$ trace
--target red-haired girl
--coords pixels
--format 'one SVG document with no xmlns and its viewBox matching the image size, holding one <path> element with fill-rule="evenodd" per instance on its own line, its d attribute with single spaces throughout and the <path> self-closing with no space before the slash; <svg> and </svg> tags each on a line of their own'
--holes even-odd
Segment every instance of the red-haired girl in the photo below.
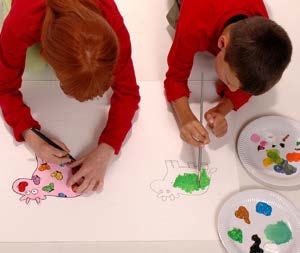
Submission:
<svg viewBox="0 0 300 253">
<path fill-rule="evenodd" d="M 106 126 L 99 138 L 98 145 L 92 152 L 70 164 L 71 167 L 81 166 L 80 170 L 69 180 L 68 185 L 72 185 L 84 178 L 76 192 L 87 192 L 100 190 L 103 184 L 103 180 L 108 164 L 114 153 L 118 155 L 122 143 L 132 124 L 131 122 L 138 105 L 140 99 L 138 86 L 136 82 L 131 56 L 131 48 L 129 35 L 122 18 L 113 0 L 13 0 L 10 11 L 4 22 L 0 38 L 0 104 L 4 118 L 11 127 L 17 141 L 25 141 L 38 157 L 44 160 L 60 164 L 70 162 L 68 154 L 69 150 L 63 143 L 58 142 L 66 151 L 61 151 L 49 145 L 33 133 L 30 128 L 34 127 L 40 129 L 40 125 L 31 115 L 29 107 L 24 104 L 20 90 L 26 57 L 26 52 L 29 47 L 37 43 L 41 43 L 41 55 L 53 68 L 60 82 L 60 86 L 65 94 L 81 102 L 101 96 L 111 87 L 113 91 L 108 119 Z"/>
</svg>

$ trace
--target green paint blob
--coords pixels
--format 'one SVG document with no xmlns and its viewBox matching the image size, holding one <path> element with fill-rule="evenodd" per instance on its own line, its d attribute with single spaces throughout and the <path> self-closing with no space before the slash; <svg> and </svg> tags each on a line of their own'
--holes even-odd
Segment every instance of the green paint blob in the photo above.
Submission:
<svg viewBox="0 0 300 253">
<path fill-rule="evenodd" d="M 54 190 L 54 185 L 55 184 L 51 183 L 48 185 L 43 187 L 42 190 L 46 192 L 50 192 Z"/>
<path fill-rule="evenodd" d="M 291 240 L 292 238 L 292 233 L 289 227 L 285 222 L 281 221 L 280 221 L 275 224 L 271 224 L 266 227 L 264 231 L 265 234 L 267 238 L 268 239 L 274 243 L 277 244 L 283 244 Z"/>
<path fill-rule="evenodd" d="M 182 189 L 183 190 L 188 193 L 192 193 L 194 191 L 199 191 L 200 189 L 203 190 L 210 185 L 210 178 L 207 174 L 206 168 L 201 170 L 200 179 L 200 184 L 198 184 L 198 175 L 193 173 L 184 173 L 184 175 L 179 175 L 176 179 L 173 185 L 173 187 Z"/>
<path fill-rule="evenodd" d="M 241 229 L 233 228 L 235 229 L 231 229 L 233 230 L 227 232 L 228 235 L 231 239 L 240 243 L 243 243 L 243 233 Z"/>
<path fill-rule="evenodd" d="M 273 163 L 280 164 L 284 163 L 283 162 L 283 160 L 280 156 L 280 151 L 277 149 L 268 149 L 270 150 L 266 150 L 267 156 L 267 157 L 271 159 Z"/>
</svg>

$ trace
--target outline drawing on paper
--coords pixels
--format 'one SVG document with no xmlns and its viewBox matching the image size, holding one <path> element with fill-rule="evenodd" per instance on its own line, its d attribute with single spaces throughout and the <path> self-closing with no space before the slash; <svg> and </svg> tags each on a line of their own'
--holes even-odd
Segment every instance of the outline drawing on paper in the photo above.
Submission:
<svg viewBox="0 0 300 253">
<path fill-rule="evenodd" d="M 34 172 L 31 178 L 20 178 L 14 181 L 12 188 L 13 191 L 21 196 L 20 201 L 24 200 L 27 205 L 31 200 L 35 200 L 38 205 L 41 200 L 45 200 L 47 197 L 45 196 L 50 196 L 62 198 L 73 198 L 78 196 L 81 194 L 78 194 L 73 191 L 73 187 L 68 188 L 66 184 L 67 180 L 77 171 L 73 171 L 70 167 L 64 164 L 60 165 L 51 163 L 48 163 L 37 157 L 36 156 L 37 163 L 37 167 Z"/>
<path fill-rule="evenodd" d="M 203 189 L 199 189 L 191 192 L 187 192 L 180 188 L 174 187 L 174 184 L 177 178 L 186 174 L 191 175 L 197 174 L 197 166 L 195 166 L 193 162 L 184 163 L 184 165 L 180 165 L 178 160 L 166 160 L 165 162 L 166 168 L 166 172 L 163 178 L 155 180 L 150 183 L 150 189 L 155 192 L 157 197 L 163 201 L 169 200 L 173 201 L 181 196 L 199 196 L 204 194 L 209 190 L 209 185 Z M 212 175 L 218 170 L 215 168 L 209 169 L 208 165 L 204 163 L 205 166 L 201 167 L 206 169 L 207 176 L 212 180 Z"/>
</svg>

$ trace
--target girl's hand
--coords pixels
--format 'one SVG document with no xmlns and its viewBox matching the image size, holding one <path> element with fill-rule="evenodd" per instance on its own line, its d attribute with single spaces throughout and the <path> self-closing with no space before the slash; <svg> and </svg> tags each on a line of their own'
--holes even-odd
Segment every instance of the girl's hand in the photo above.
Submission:
<svg viewBox="0 0 300 253">
<path fill-rule="evenodd" d="M 26 143 L 33 151 L 38 157 L 47 162 L 52 163 L 61 164 L 71 162 L 71 160 L 68 154 L 70 151 L 66 146 L 65 144 L 57 140 L 51 139 L 54 142 L 64 149 L 66 151 L 59 150 L 52 146 L 47 143 L 33 132 L 29 129 L 28 129 L 23 132 L 23 139 L 24 137 Z"/>
<path fill-rule="evenodd" d="M 228 127 L 228 125 L 224 115 L 217 110 L 213 108 L 205 113 L 205 118 L 208 124 L 215 136 L 219 138 L 225 135 L 227 131 Z"/>
<path fill-rule="evenodd" d="M 68 165 L 72 168 L 79 167 L 81 168 L 67 181 L 67 186 L 70 187 L 77 183 L 79 186 L 73 189 L 78 193 L 88 193 L 92 191 L 100 192 L 102 188 L 104 183 L 104 178 L 108 165 L 112 158 L 115 151 L 112 147 L 107 144 L 103 143 L 87 155 L 78 160 L 71 163 Z"/>
</svg>

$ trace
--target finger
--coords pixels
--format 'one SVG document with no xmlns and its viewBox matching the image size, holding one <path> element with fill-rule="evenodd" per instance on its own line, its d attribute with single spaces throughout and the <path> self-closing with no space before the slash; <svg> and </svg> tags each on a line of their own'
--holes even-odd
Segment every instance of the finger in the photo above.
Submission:
<svg viewBox="0 0 300 253">
<path fill-rule="evenodd" d="M 95 186 L 93 190 L 94 191 L 98 193 L 100 193 L 103 189 L 103 185 L 104 185 L 103 181 L 98 181 L 98 182 Z"/>
<path fill-rule="evenodd" d="M 76 183 L 78 183 L 80 179 L 86 175 L 86 171 L 83 168 L 82 166 L 81 169 L 68 180 L 67 185 L 69 187 Z"/>
<path fill-rule="evenodd" d="M 193 127 L 190 131 L 190 133 L 193 139 L 196 141 L 204 144 L 205 142 L 205 137 L 199 132 L 197 128 Z"/>
<path fill-rule="evenodd" d="M 196 130 L 201 136 L 202 141 L 204 144 L 208 144 L 210 141 L 208 133 L 206 129 L 200 124 L 195 124 L 194 127 Z"/>
<path fill-rule="evenodd" d="M 60 158 L 64 157 L 68 157 L 68 152 L 66 151 L 57 149 L 51 146 L 49 148 L 50 153 L 49 151 L 49 153 L 55 156 Z"/>
<path fill-rule="evenodd" d="M 227 131 L 227 125 L 225 124 L 223 124 L 217 128 L 218 129 L 214 130 L 214 135 L 215 133 L 216 137 L 221 137 L 225 135 Z"/>
<path fill-rule="evenodd" d="M 69 153 L 70 151 L 66 145 L 62 142 L 58 140 L 54 139 L 51 140 L 63 149 Z"/>
<path fill-rule="evenodd" d="M 89 185 L 83 192 L 86 193 L 91 193 L 89 192 L 93 191 L 94 187 L 96 186 L 96 182 L 98 182 L 94 179 L 92 179 Z"/>
<path fill-rule="evenodd" d="M 192 134 L 185 134 L 181 133 L 181 135 L 180 135 L 183 140 L 189 144 L 199 148 L 201 148 L 205 145 L 201 142 L 199 142 L 193 139 L 191 135 Z"/>
<path fill-rule="evenodd" d="M 60 164 L 64 164 L 69 162 L 71 161 L 69 157 L 67 157 L 59 158 L 53 155 L 49 155 L 51 156 L 47 156 L 45 160 L 50 163 Z"/>
<path fill-rule="evenodd" d="M 207 122 L 210 127 L 213 127 L 214 122 L 214 118 L 211 113 L 207 113 L 206 115 L 205 113 L 205 117 Z"/>
<path fill-rule="evenodd" d="M 81 158 L 81 159 L 74 161 L 68 164 L 69 167 L 72 168 L 82 165 L 83 162 L 85 158 Z"/>
<path fill-rule="evenodd" d="M 78 194 L 85 192 L 85 191 L 89 186 L 91 182 L 91 179 L 86 178 L 80 186 L 76 189 L 76 193 L 80 193 Z"/>
</svg>

